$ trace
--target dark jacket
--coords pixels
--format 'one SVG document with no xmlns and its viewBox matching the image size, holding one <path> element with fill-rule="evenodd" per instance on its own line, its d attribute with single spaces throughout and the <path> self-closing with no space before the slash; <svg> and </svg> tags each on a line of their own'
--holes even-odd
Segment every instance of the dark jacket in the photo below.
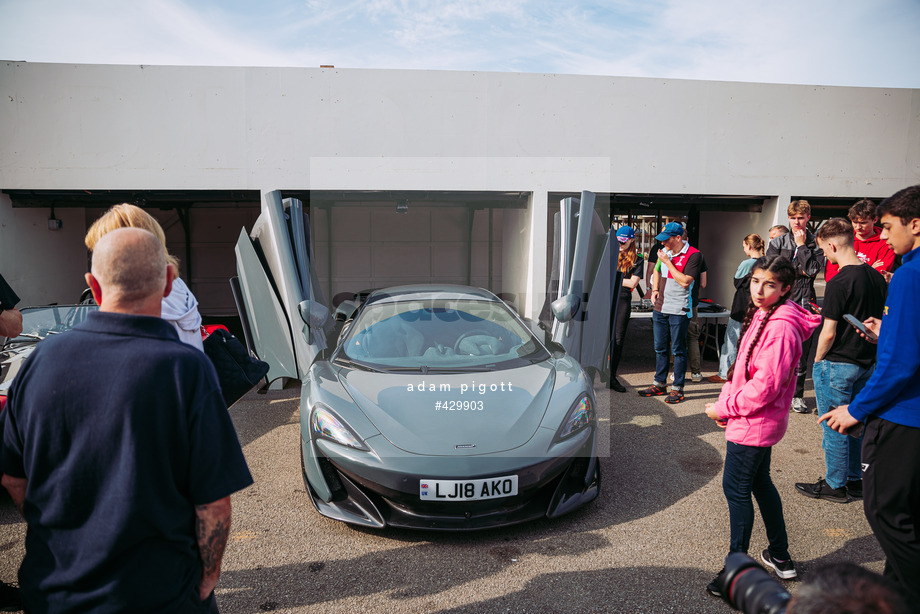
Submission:
<svg viewBox="0 0 920 614">
<path fill-rule="evenodd" d="M 806 231 L 806 238 L 805 245 L 797 249 L 792 232 L 779 236 L 771 241 L 766 252 L 767 256 L 776 254 L 787 257 L 792 261 L 797 273 L 791 294 L 791 300 L 807 308 L 809 302 L 815 300 L 814 279 L 819 272 L 824 270 L 826 262 L 823 252 L 817 245 L 815 237 L 811 232 Z"/>
<path fill-rule="evenodd" d="M 0 311 L 8 309 L 14 309 L 20 300 L 19 298 L 13 290 L 0 274 Z"/>
<path fill-rule="evenodd" d="M 751 273 L 748 274 L 741 278 L 733 278 L 734 286 L 736 290 L 734 295 L 730 313 L 730 318 L 738 322 L 743 323 L 751 300 L 750 289 L 750 285 Z"/>
</svg>

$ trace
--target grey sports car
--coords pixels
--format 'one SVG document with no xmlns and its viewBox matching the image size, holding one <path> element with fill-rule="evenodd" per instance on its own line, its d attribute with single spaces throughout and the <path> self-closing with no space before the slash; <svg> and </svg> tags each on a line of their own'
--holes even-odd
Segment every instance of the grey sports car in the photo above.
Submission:
<svg viewBox="0 0 920 614">
<path fill-rule="evenodd" d="M 600 474 L 595 453 L 595 399 L 581 366 L 562 352 L 551 353 L 499 298 L 486 291 L 460 286 L 405 286 L 374 292 L 362 306 L 330 360 L 315 361 L 304 382 L 301 406 L 301 453 L 305 478 L 317 509 L 325 515 L 348 522 L 379 527 L 387 525 L 444 529 L 470 529 L 509 524 L 539 517 L 561 515 L 597 497 Z"/>
<path fill-rule="evenodd" d="M 597 498 L 600 478 L 596 447 L 596 409 L 593 387 L 582 366 L 554 341 L 540 339 L 503 301 L 489 291 L 465 286 L 404 286 L 379 290 L 344 303 L 331 316 L 316 283 L 307 217 L 298 201 L 270 192 L 264 194 L 263 210 L 251 233 L 242 232 L 236 248 L 239 276 L 233 284 L 249 347 L 270 365 L 269 378 L 286 377 L 302 381 L 300 454 L 306 488 L 317 510 L 325 516 L 356 525 L 380 528 L 388 526 L 450 530 L 480 529 L 565 514 Z"/>
</svg>

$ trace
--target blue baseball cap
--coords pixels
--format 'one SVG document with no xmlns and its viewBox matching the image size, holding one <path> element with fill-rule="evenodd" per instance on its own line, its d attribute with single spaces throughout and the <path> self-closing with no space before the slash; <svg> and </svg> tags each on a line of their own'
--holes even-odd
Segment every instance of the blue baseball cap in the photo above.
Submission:
<svg viewBox="0 0 920 614">
<path fill-rule="evenodd" d="M 617 239 L 620 243 L 624 243 L 634 238 L 635 237 L 635 233 L 634 229 L 628 226 L 622 226 L 617 230 L 616 235 Z"/>
<path fill-rule="evenodd" d="M 679 222 L 669 222 L 664 228 L 655 238 L 656 241 L 664 241 L 672 237 L 684 235 L 684 228 Z"/>
</svg>

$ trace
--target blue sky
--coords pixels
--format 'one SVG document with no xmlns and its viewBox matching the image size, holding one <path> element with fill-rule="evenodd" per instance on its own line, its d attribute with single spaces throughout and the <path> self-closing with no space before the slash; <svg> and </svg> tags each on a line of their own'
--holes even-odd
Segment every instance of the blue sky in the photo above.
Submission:
<svg viewBox="0 0 920 614">
<path fill-rule="evenodd" d="M 0 0 L 0 59 L 39 62 L 259 66 L 317 66 L 330 63 L 338 68 L 389 68 L 529 72 L 888 87 L 920 88 L 920 0 L 775 0 L 771 2 L 736 0 L 566 0 L 183 0 Z"/>
</svg>

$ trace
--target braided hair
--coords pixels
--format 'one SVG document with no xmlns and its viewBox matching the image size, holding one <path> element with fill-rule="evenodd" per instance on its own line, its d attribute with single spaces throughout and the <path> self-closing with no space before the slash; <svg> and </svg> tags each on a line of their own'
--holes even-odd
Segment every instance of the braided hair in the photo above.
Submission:
<svg viewBox="0 0 920 614">
<path fill-rule="evenodd" d="M 780 286 L 787 286 L 788 290 L 770 307 L 761 321 L 757 331 L 753 338 L 747 353 L 745 363 L 745 378 L 750 379 L 749 365 L 753 351 L 759 342 L 766 325 L 775 310 L 789 298 L 796 275 L 795 268 L 789 259 L 783 256 L 772 255 L 759 258 L 755 263 L 752 269 L 752 274 L 759 270 L 770 273 Z M 739 338 L 742 339 L 750 326 L 758 309 L 751 300 L 747 309 Z M 734 373 L 735 363 L 729 368 L 728 379 L 732 379 Z"/>
</svg>

